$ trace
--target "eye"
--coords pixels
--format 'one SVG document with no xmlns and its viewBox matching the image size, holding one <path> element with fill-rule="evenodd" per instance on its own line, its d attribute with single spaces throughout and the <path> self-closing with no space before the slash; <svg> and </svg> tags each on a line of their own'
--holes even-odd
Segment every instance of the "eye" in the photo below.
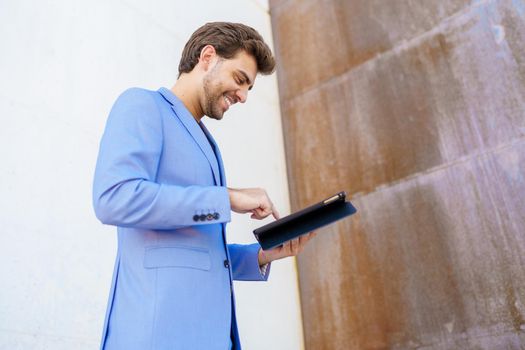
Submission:
<svg viewBox="0 0 525 350">
<path fill-rule="evenodd" d="M 236 83 L 240 85 L 244 85 L 246 82 L 246 80 L 241 75 L 235 74 L 234 77 Z"/>
</svg>

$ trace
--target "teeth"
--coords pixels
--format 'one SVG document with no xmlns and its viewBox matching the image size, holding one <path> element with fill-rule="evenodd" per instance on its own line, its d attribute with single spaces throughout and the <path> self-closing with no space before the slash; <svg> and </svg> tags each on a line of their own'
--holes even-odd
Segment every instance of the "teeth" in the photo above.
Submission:
<svg viewBox="0 0 525 350">
<path fill-rule="evenodd" d="M 224 96 L 224 100 L 225 100 L 228 106 L 231 106 L 232 105 L 232 101 L 226 96 Z"/>
</svg>

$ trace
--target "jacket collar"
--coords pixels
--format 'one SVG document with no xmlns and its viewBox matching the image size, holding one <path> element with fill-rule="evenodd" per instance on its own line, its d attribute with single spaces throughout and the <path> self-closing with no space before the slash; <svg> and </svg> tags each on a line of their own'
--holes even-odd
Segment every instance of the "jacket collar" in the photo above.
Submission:
<svg viewBox="0 0 525 350">
<path fill-rule="evenodd" d="M 198 123 L 179 98 L 170 90 L 162 86 L 158 91 L 171 105 L 171 107 L 176 115 L 196 142 L 208 160 L 212 169 L 216 185 L 221 185 L 220 176 L 220 172 L 218 162 L 219 161 L 214 152 L 210 143 L 214 141 L 209 134 L 202 123 Z M 210 136 L 209 141 L 205 132 Z M 213 145 L 217 150 L 218 155 L 218 150 L 215 144 Z"/>
</svg>

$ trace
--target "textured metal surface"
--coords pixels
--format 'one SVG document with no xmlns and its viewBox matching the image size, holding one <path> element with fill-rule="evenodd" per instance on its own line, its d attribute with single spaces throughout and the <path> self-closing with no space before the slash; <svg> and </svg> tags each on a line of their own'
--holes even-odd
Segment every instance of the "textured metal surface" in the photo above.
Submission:
<svg viewBox="0 0 525 350">
<path fill-rule="evenodd" d="M 525 167 L 525 1 L 307 1 L 287 0 L 270 2 L 276 48 L 292 207 L 297 209 L 345 188 L 361 212 L 355 217 L 324 230 L 299 259 L 300 282 L 306 349 L 525 349 Z"/>
<path fill-rule="evenodd" d="M 304 326 L 308 349 L 428 349 L 521 349 L 520 344 L 525 344 L 525 268 L 525 197 L 513 195 L 525 192 L 523 170 L 525 166 L 525 140 L 489 154 L 484 154 L 386 188 L 354 200 L 361 213 L 357 219 L 347 221 L 322 233 L 324 239 L 320 239 L 301 256 L 299 265 L 301 294 L 304 310 Z"/>
<path fill-rule="evenodd" d="M 275 36 L 275 46 L 281 57 L 280 83 L 283 97 L 289 97 L 313 87 L 322 81 L 341 74 L 371 58 L 388 50 L 402 41 L 414 37 L 431 29 L 443 19 L 460 10 L 470 1 L 462 0 L 393 0 L 389 1 L 379 0 L 341 1 L 327 0 L 287 0 L 273 2 L 270 9 Z"/>
</svg>

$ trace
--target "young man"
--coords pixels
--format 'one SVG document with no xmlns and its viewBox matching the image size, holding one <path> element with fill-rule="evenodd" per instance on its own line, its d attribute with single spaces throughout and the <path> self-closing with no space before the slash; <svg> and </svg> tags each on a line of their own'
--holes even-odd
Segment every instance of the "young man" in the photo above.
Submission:
<svg viewBox="0 0 525 350">
<path fill-rule="evenodd" d="M 203 115 L 220 120 L 231 106 L 238 102 L 244 103 L 258 73 L 271 74 L 275 64 L 271 51 L 257 32 L 244 24 L 222 23 L 207 23 L 193 34 L 184 49 L 179 67 L 179 77 L 171 90 L 164 88 L 154 91 L 135 88 L 125 91 L 116 101 L 110 113 L 100 147 L 94 181 L 93 198 L 96 215 L 104 223 L 118 226 L 118 250 L 101 345 L 101 349 L 171 349 L 240 349 L 235 314 L 232 280 L 267 280 L 269 272 L 269 263 L 274 260 L 298 254 L 312 235 L 304 236 L 273 250 L 263 251 L 258 244 L 246 245 L 227 244 L 225 228 L 232 211 L 251 214 L 253 219 L 262 219 L 270 215 L 278 219 L 278 212 L 263 189 L 232 189 L 227 186 L 219 148 L 201 121 Z"/>
</svg>

